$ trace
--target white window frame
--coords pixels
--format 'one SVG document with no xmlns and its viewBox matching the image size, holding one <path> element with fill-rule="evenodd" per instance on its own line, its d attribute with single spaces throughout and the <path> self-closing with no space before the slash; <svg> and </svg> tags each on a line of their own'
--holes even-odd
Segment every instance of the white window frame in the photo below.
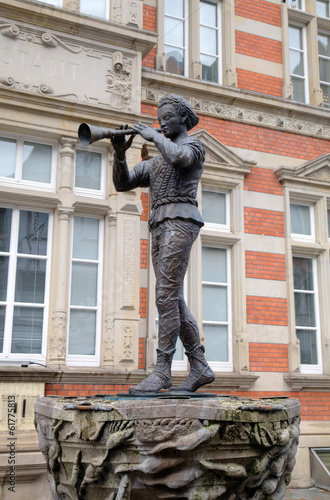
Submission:
<svg viewBox="0 0 330 500">
<path fill-rule="evenodd" d="M 205 322 L 202 318 L 202 325 L 207 323 L 211 324 L 215 324 L 226 325 L 228 328 L 228 362 L 220 361 L 208 361 L 208 362 L 212 369 L 216 372 L 233 372 L 233 358 L 232 335 L 232 295 L 231 272 L 231 247 L 226 245 L 216 244 L 202 243 L 202 248 L 215 248 L 223 250 L 226 250 L 227 274 L 228 283 L 215 283 L 221 286 L 226 286 L 227 290 L 227 322 Z M 202 278 L 202 290 L 204 284 L 214 284 L 214 282 L 205 282 Z M 207 357 L 207 351 L 206 354 Z"/>
<path fill-rule="evenodd" d="M 203 53 L 204 55 L 208 55 L 212 57 L 216 57 L 218 60 L 218 75 L 217 82 L 211 82 L 208 80 L 204 80 L 202 76 L 202 81 L 209 83 L 218 85 L 222 83 L 222 27 L 221 6 L 221 2 L 218 0 L 201 0 L 205 3 L 212 4 L 216 6 L 217 18 L 217 27 L 215 28 L 211 26 L 207 25 L 202 25 L 200 21 L 200 26 L 204 26 L 209 27 L 217 31 L 217 54 L 211 54 Z M 200 48 L 200 57 L 202 53 Z"/>
<path fill-rule="evenodd" d="M 290 46 L 288 41 L 289 49 L 289 58 L 290 56 L 290 49 L 303 54 L 304 71 L 304 77 L 300 77 L 300 75 L 295 75 L 290 72 L 290 78 L 293 87 L 292 76 L 299 79 L 304 81 L 304 85 L 305 99 L 302 103 L 309 104 L 309 85 L 308 78 L 309 80 L 308 69 L 307 46 L 307 40 L 306 25 L 299 23 L 291 21 L 289 24 L 289 30 L 292 26 L 294 28 L 298 28 L 302 30 L 302 37 L 303 49 L 299 49 Z M 302 101 L 295 101 L 293 96 L 293 102 L 300 102 Z"/>
<path fill-rule="evenodd" d="M 314 291 L 305 291 L 294 289 L 294 295 L 296 292 L 303 293 L 314 294 L 314 305 L 315 319 L 316 327 L 302 327 L 296 324 L 296 318 L 295 321 L 295 332 L 297 329 L 304 330 L 315 330 L 317 356 L 319 361 L 317 364 L 300 364 L 300 369 L 302 374 L 322 374 L 323 372 L 321 341 L 320 325 L 319 308 L 318 284 L 317 267 L 316 257 L 307 256 L 302 253 L 294 253 L 293 256 L 294 257 L 312 260 L 313 281 L 314 285 Z"/>
<path fill-rule="evenodd" d="M 3 347 L 3 351 L 0 355 L 0 363 L 4 361 L 6 362 L 37 361 L 42 363 L 46 361 L 46 350 L 49 315 L 49 302 L 50 284 L 51 262 L 53 215 L 51 211 L 28 206 L 12 206 L 1 203 L 1 208 L 7 208 L 12 210 L 11 238 L 9 253 L 1 252 L 1 255 L 8 256 L 9 260 L 6 301 L 0 302 L 0 305 L 6 306 L 5 325 Z M 43 317 L 42 345 L 40 354 L 11 353 L 13 315 L 15 306 L 42 308 L 44 312 Z M 23 303 L 15 301 L 16 276 L 17 268 L 17 259 L 20 257 L 30 257 L 46 261 L 44 301 L 43 305 L 32 303 Z M 19 229 L 19 219 L 21 211 L 27 211 L 47 213 L 49 217 L 48 222 L 47 249 L 46 256 L 38 255 L 21 254 L 17 252 Z"/>
<path fill-rule="evenodd" d="M 16 152 L 15 171 L 14 178 L 2 177 L 0 174 L 0 185 L 15 187 L 23 187 L 29 189 L 39 189 L 43 191 L 51 192 L 55 192 L 55 187 L 56 169 L 58 146 L 55 141 L 41 139 L 38 137 L 30 136 L 26 135 L 10 134 L 0 131 L 0 138 L 15 140 L 16 142 Z M 22 179 L 23 159 L 23 148 L 25 142 L 31 142 L 33 143 L 52 147 L 50 181 L 49 183 L 39 182 Z"/>
<path fill-rule="evenodd" d="M 230 222 L 231 218 L 230 209 L 230 195 L 227 191 L 221 190 L 216 189 L 215 186 L 211 187 L 203 183 L 202 188 L 202 197 L 203 195 L 203 191 L 215 192 L 216 193 L 220 194 L 224 194 L 226 198 L 225 200 L 226 212 L 226 222 L 225 224 L 221 224 L 211 223 L 204 220 L 204 228 L 210 230 L 219 231 L 230 232 Z M 202 216 L 203 218 L 203 214 L 202 212 Z"/>
<path fill-rule="evenodd" d="M 290 204 L 290 225 L 291 237 L 293 240 L 302 241 L 315 241 L 315 221 L 314 206 L 313 204 L 301 203 L 295 201 L 291 201 Z M 311 231 L 311 235 L 300 234 L 298 233 L 293 233 L 291 229 L 291 205 L 307 206 L 310 210 L 309 209 L 310 223 Z"/>
<path fill-rule="evenodd" d="M 189 20 L 190 16 L 189 5 L 188 0 L 183 0 L 184 10 L 183 24 L 184 34 L 184 46 L 182 47 L 176 45 L 165 43 L 165 36 L 169 33 L 165 33 L 165 26 L 164 29 L 164 49 L 165 51 L 165 46 L 169 46 L 183 50 L 184 56 L 184 60 L 183 75 L 179 75 L 175 73 L 170 73 L 166 71 L 168 74 L 174 74 L 175 76 L 188 77 L 189 59 L 189 42 L 188 44 L 189 36 Z M 165 22 L 165 17 L 171 17 L 172 19 L 176 19 L 172 16 L 164 15 L 164 24 Z M 165 0 L 164 0 L 164 13 L 165 11 Z M 165 66 L 167 63 L 165 61 Z"/>
<path fill-rule="evenodd" d="M 76 148 L 74 167 L 74 192 L 79 196 L 104 199 L 105 197 L 105 184 L 107 160 L 107 155 L 105 151 L 98 148 L 80 146 Z M 101 155 L 101 170 L 100 189 L 91 189 L 79 187 L 75 186 L 76 175 L 77 155 L 77 151 L 82 151 L 86 152 L 97 153 Z"/>
<path fill-rule="evenodd" d="M 318 31 L 317 36 L 327 36 L 329 39 L 329 43 L 330 41 L 330 32 L 319 30 Z M 328 60 L 330 64 L 330 56 L 328 56 L 320 55 L 319 50 L 318 52 L 318 61 L 320 61 L 320 59 Z M 322 85 L 330 88 L 330 81 L 324 81 L 320 79 L 320 85 L 322 89 Z M 325 95 L 323 92 L 323 106 L 329 109 L 330 107 L 330 101 L 328 102 L 327 103 L 324 99 Z"/>
<path fill-rule="evenodd" d="M 75 213 L 72 224 L 71 239 L 70 278 L 69 287 L 68 320 L 68 332 L 67 334 L 68 338 L 67 345 L 66 362 L 67 366 L 86 366 L 93 367 L 100 366 L 101 333 L 102 321 L 102 295 L 103 259 L 104 224 L 103 218 L 86 214 L 79 214 Z M 70 320 L 70 314 L 72 309 L 77 310 L 91 310 L 96 311 L 96 324 L 95 347 L 95 354 L 91 355 L 69 354 L 68 350 L 69 348 Z M 98 270 L 97 277 L 98 281 L 97 288 L 97 297 L 96 306 L 71 306 L 72 265 L 73 262 L 92 262 L 98 264 Z M 99 260 L 90 260 L 73 258 L 74 217 L 79 217 L 93 219 L 97 219 L 99 223 L 98 259 Z"/>
</svg>

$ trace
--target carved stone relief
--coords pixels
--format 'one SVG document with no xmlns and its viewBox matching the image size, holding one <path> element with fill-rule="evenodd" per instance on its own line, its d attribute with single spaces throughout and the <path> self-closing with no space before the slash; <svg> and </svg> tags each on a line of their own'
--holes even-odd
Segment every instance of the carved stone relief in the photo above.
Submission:
<svg viewBox="0 0 330 500">
<path fill-rule="evenodd" d="M 122 330 L 122 361 L 134 361 L 133 354 L 133 329 L 132 327 L 124 326 Z"/>
<path fill-rule="evenodd" d="M 136 228 L 136 221 L 133 219 L 125 219 L 124 224 L 124 258 L 123 289 L 123 308 L 133 308 L 135 299 L 135 284 L 136 274 L 135 270 L 136 250 L 135 240 Z"/>
<path fill-rule="evenodd" d="M 132 81 L 139 81 L 138 76 L 135 72 L 141 70 L 137 66 L 137 55 L 127 51 L 121 53 L 121 64 L 116 63 L 113 58 L 117 51 L 109 49 L 88 46 L 85 41 L 51 32 L 45 32 L 29 29 L 24 26 L 5 23 L 0 21 L 0 48 L 2 52 L 2 57 L 0 61 L 0 87 L 25 91 L 82 102 L 88 102 L 117 110 L 134 111 L 137 105 L 132 97 Z"/>
<path fill-rule="evenodd" d="M 177 498 L 192 500 L 278 500 L 282 500 L 294 466 L 299 434 L 300 408 L 298 400 L 254 400 L 242 398 L 208 398 L 186 401 L 171 399 L 140 401 L 124 398 L 98 397 L 86 400 L 82 398 L 68 400 L 48 397 L 39 399 L 36 404 L 36 427 L 38 432 L 40 448 L 45 457 L 50 475 L 53 500 L 68 499 L 90 500 L 100 497 L 100 492 L 108 500 L 132 500 L 144 498 L 163 499 Z"/>
<path fill-rule="evenodd" d="M 114 318 L 112 315 L 108 315 L 105 320 L 105 332 L 103 353 L 103 361 L 106 363 L 113 363 L 114 359 L 114 331 L 115 323 Z"/>
<path fill-rule="evenodd" d="M 50 363 L 65 360 L 66 352 L 67 323 L 67 318 L 66 313 L 62 312 L 60 313 L 55 313 L 52 317 L 52 324 L 50 336 L 49 341 L 49 359 Z"/>
</svg>

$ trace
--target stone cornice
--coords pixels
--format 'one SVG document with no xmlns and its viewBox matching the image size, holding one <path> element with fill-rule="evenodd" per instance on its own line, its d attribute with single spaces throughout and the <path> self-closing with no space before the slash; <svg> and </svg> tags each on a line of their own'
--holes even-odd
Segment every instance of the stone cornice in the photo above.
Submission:
<svg viewBox="0 0 330 500">
<path fill-rule="evenodd" d="M 147 375 L 143 372 L 118 372 L 107 370 L 95 369 L 73 370 L 67 369 L 61 370 L 57 369 L 33 367 L 24 368 L 19 366 L 0 366 L 0 378 L 3 383 L 16 382 L 68 383 L 111 384 L 121 385 L 122 384 L 130 384 L 134 385 L 142 381 Z M 251 374 L 221 373 L 217 373 L 215 382 L 203 388 L 208 391 L 239 390 L 248 390 L 259 377 Z M 181 384 L 186 377 L 185 373 L 177 373 L 173 372 L 173 382 L 175 386 Z"/>
<path fill-rule="evenodd" d="M 330 376 L 306 375 L 288 375 L 283 377 L 288 386 L 293 390 L 315 390 L 319 391 L 323 390 L 330 391 Z"/>
<path fill-rule="evenodd" d="M 199 81 L 144 69 L 142 76 L 142 102 L 150 104 L 157 104 L 158 100 L 166 93 L 176 93 L 187 98 L 197 113 L 237 122 L 250 124 L 272 129 L 330 140 L 330 128 L 329 124 L 330 110 L 320 107 L 298 103 L 287 100 L 229 87 L 214 85 Z"/>
</svg>

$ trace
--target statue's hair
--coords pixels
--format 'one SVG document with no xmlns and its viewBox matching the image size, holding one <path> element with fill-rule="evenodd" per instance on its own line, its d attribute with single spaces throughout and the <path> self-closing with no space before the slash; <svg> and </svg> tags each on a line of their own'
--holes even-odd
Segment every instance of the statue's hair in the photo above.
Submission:
<svg viewBox="0 0 330 500">
<path fill-rule="evenodd" d="M 199 118 L 190 105 L 187 100 L 180 96 L 172 94 L 167 94 L 161 98 L 158 104 L 158 109 L 165 104 L 169 104 L 173 105 L 176 110 L 181 116 L 186 115 L 186 119 L 185 123 L 188 131 L 197 125 L 199 121 Z"/>
</svg>

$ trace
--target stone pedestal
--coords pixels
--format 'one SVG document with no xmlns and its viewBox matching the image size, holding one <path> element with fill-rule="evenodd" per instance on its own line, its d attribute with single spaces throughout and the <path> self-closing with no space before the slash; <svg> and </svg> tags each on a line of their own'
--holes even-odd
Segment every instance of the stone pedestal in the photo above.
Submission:
<svg viewBox="0 0 330 500">
<path fill-rule="evenodd" d="M 298 400 L 286 399 L 273 399 L 255 400 L 222 396 L 202 397 L 197 395 L 187 398 L 172 395 L 144 398 L 120 397 L 66 398 L 52 396 L 38 399 L 35 408 L 40 447 L 47 461 L 53 499 L 142 500 L 166 499 L 209 500 L 282 500 L 294 466 L 299 434 L 300 406 Z"/>
</svg>

